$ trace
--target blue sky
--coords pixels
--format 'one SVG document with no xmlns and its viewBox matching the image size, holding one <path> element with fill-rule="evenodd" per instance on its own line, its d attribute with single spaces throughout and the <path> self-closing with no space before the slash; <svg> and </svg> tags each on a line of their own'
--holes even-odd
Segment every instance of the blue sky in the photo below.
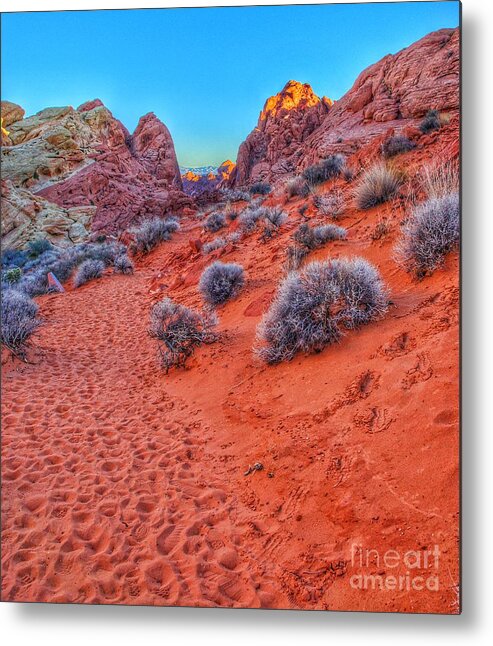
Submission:
<svg viewBox="0 0 493 646">
<path fill-rule="evenodd" d="M 459 6 L 457 2 L 405 2 L 365 4 L 158 10 L 46 12 L 2 14 L 2 98 L 21 104 L 29 115 L 49 106 L 78 105 L 97 96 L 132 132 L 142 114 L 152 111 L 167 124 L 172 134 L 180 164 L 190 166 L 220 163 L 227 158 L 235 159 L 239 145 L 256 124 L 259 113 L 267 97 L 280 91 L 289 79 L 310 83 L 316 94 L 338 99 L 349 89 L 360 72 L 386 54 L 396 52 L 433 30 L 458 26 Z"/>
</svg>

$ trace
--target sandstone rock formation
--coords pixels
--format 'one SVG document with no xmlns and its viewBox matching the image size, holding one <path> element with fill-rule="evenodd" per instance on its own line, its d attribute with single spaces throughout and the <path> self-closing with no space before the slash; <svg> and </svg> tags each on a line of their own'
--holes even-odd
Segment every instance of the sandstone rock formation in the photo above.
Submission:
<svg viewBox="0 0 493 646">
<path fill-rule="evenodd" d="M 62 247 L 81 242 L 88 238 L 90 231 L 90 224 L 96 210 L 96 206 L 84 206 L 65 209 L 42 198 L 34 195 L 27 189 L 15 187 L 10 180 L 2 180 L 1 185 L 2 243 L 2 248 L 12 248 L 19 249 L 23 247 L 31 240 L 39 238 L 46 238 L 56 245 Z"/>
<path fill-rule="evenodd" d="M 294 171 L 296 164 L 296 156 L 302 145 L 328 114 L 332 106 L 332 101 L 325 97 L 321 99 L 315 95 L 310 85 L 290 80 L 280 93 L 268 98 L 258 120 L 257 126 L 241 145 L 238 152 L 236 167 L 231 176 L 230 183 L 237 186 L 242 186 L 260 180 L 271 180 L 277 176 Z"/>
<path fill-rule="evenodd" d="M 311 89 L 290 82 L 280 94 L 268 100 L 260 116 L 257 127 L 240 146 L 238 153 L 237 170 L 232 177 L 232 184 L 236 186 L 248 185 L 259 179 L 265 179 L 272 182 L 299 171 L 325 157 L 336 152 L 351 154 L 379 136 L 383 136 L 391 127 L 397 133 L 416 126 L 430 108 L 448 112 L 453 119 L 457 116 L 459 108 L 459 33 L 458 29 L 443 29 L 432 33 L 394 55 L 388 55 L 361 73 L 350 90 L 329 108 L 325 101 L 317 102 L 312 96 Z M 296 90 L 291 100 L 290 94 L 292 88 Z"/>
<path fill-rule="evenodd" d="M 96 207 L 92 223 L 92 229 L 116 233 L 145 216 L 160 215 L 192 206 L 192 200 L 184 194 L 172 139 L 168 129 L 152 113 L 142 117 L 134 134 L 130 134 L 102 103 L 98 98 L 82 105 L 76 111 L 73 107 L 48 108 L 28 118 L 9 122 L 9 138 L 12 144 L 2 149 L 2 178 L 10 180 L 15 187 L 27 189 L 66 209 L 74 207 Z M 16 111 L 7 104 L 6 114 L 20 116 L 22 112 Z"/>
</svg>

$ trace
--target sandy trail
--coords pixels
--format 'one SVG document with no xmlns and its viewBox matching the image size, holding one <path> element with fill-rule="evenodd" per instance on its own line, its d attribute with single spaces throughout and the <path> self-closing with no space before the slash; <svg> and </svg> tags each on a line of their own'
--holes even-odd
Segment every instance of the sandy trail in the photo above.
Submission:
<svg viewBox="0 0 493 646">
<path fill-rule="evenodd" d="M 206 450 L 210 430 L 186 402 L 167 394 L 160 378 L 156 384 L 155 348 L 146 338 L 146 318 L 138 313 L 149 305 L 144 297 L 146 276 L 132 278 L 112 277 L 110 294 L 104 282 L 61 297 L 47 297 L 44 313 L 49 320 L 49 333 L 39 365 L 19 367 L 7 373 L 4 383 L 4 508 L 4 548 L 3 552 L 4 598 L 64 602 L 230 605 L 260 606 L 263 586 L 254 580 L 254 570 L 245 555 L 240 559 L 241 538 L 232 521 L 233 510 Z"/>
</svg>

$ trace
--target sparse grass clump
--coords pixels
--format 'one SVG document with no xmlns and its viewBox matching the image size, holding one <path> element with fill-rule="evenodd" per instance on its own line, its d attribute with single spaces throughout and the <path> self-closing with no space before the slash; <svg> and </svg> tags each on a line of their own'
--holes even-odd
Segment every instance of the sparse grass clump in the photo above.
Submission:
<svg viewBox="0 0 493 646">
<path fill-rule="evenodd" d="M 218 236 L 213 240 L 204 244 L 202 247 L 202 254 L 206 255 L 216 250 L 224 247 L 228 243 L 227 238 Z"/>
<path fill-rule="evenodd" d="M 432 198 L 414 208 L 410 217 L 402 228 L 403 236 L 397 247 L 397 256 L 403 263 L 407 270 L 419 278 L 432 273 L 437 268 L 443 264 L 446 255 L 451 251 L 459 247 L 460 231 L 460 204 L 458 192 L 437 198 Z"/>
<path fill-rule="evenodd" d="M 30 258 L 34 259 L 46 252 L 52 250 L 53 246 L 48 239 L 41 238 L 36 240 L 29 242 L 27 246 L 27 253 Z"/>
<path fill-rule="evenodd" d="M 383 163 L 378 163 L 365 171 L 356 188 L 354 194 L 358 208 L 363 209 L 368 209 L 391 199 L 396 193 L 402 182 L 401 178 L 394 168 Z"/>
<path fill-rule="evenodd" d="M 213 329 L 217 322 L 217 318 L 211 314 L 202 314 L 177 303 L 168 298 L 163 300 L 155 304 L 151 310 L 150 319 L 149 335 L 159 342 L 159 348 L 161 363 L 167 374 L 171 367 L 184 367 L 186 361 L 193 353 L 196 347 L 205 343 L 211 343 L 217 339 Z"/>
<path fill-rule="evenodd" d="M 344 210 L 344 201 L 342 192 L 340 190 L 320 195 L 316 195 L 313 197 L 313 201 L 320 214 L 330 217 L 333 219 L 338 219 Z"/>
<path fill-rule="evenodd" d="M 380 240 L 385 237 L 390 233 L 391 229 L 391 224 L 389 218 L 384 217 L 379 220 L 375 226 L 371 234 L 371 238 L 374 242 Z"/>
<path fill-rule="evenodd" d="M 215 261 L 205 269 L 201 276 L 199 283 L 199 289 L 203 297 L 207 304 L 214 306 L 222 304 L 236 296 L 244 285 L 244 271 L 241 265 L 234 263 L 223 263 L 219 261 Z"/>
<path fill-rule="evenodd" d="M 293 235 L 295 242 L 309 250 L 313 250 L 322 246 L 329 241 L 346 239 L 347 234 L 346 229 L 333 224 L 322 225 L 314 227 L 310 227 L 308 223 L 302 223 L 298 228 Z"/>
<path fill-rule="evenodd" d="M 262 195 L 266 195 L 270 193 L 271 192 L 271 188 L 270 184 L 263 182 L 256 182 L 250 187 L 249 191 L 251 195 L 256 195 L 254 194 Z"/>
<path fill-rule="evenodd" d="M 1 265 L 2 269 L 6 269 L 18 267 L 18 268 L 22 268 L 28 260 L 26 252 L 14 249 L 7 248 L 2 252 L 1 257 Z"/>
<path fill-rule="evenodd" d="M 173 217 L 169 217 L 165 219 L 156 217 L 142 221 L 138 226 L 129 229 L 130 233 L 134 235 L 133 251 L 136 253 L 147 254 L 160 243 L 171 239 L 173 233 L 179 230 L 179 223 L 177 218 Z"/>
<path fill-rule="evenodd" d="M 459 168 L 456 159 L 445 163 L 437 163 L 423 167 L 422 174 L 421 186 L 428 198 L 439 198 L 449 194 L 459 192 Z"/>
<path fill-rule="evenodd" d="M 31 336 L 41 324 L 41 320 L 38 317 L 38 305 L 26 294 L 15 289 L 4 289 L 1 296 L 2 301 L 1 318 L 1 343 L 13 353 L 24 361 Z"/>
<path fill-rule="evenodd" d="M 301 176 L 296 176 L 287 180 L 285 187 L 286 198 L 289 199 L 296 196 L 303 197 L 307 197 L 310 191 L 307 181 Z"/>
<path fill-rule="evenodd" d="M 351 260 L 345 259 L 311 263 L 298 272 L 292 272 L 284 279 L 272 304 L 258 328 L 256 353 L 268 364 L 291 360 L 298 352 L 310 353 L 319 352 L 327 345 L 339 341 L 345 329 L 354 329 L 380 317 L 386 312 L 388 305 L 387 291 L 376 268 L 361 257 Z"/>
<path fill-rule="evenodd" d="M 113 265 L 114 269 L 114 273 L 118 273 L 126 275 L 130 275 L 133 274 L 134 266 L 132 261 L 126 253 L 122 253 L 115 258 Z"/>
<path fill-rule="evenodd" d="M 18 267 L 12 267 L 2 272 L 2 280 L 11 285 L 17 283 L 21 280 L 22 274 L 22 270 Z"/>
<path fill-rule="evenodd" d="M 409 151 L 415 148 L 415 144 L 410 140 L 406 137 L 402 135 L 396 135 L 388 138 L 383 142 L 382 147 L 382 155 L 386 158 L 390 158 L 395 156 Z"/>
<path fill-rule="evenodd" d="M 87 259 L 79 267 L 74 277 L 74 287 L 77 288 L 90 281 L 101 277 L 105 268 L 105 263 L 101 260 Z"/>
<path fill-rule="evenodd" d="M 251 201 L 251 196 L 249 192 L 243 190 L 233 189 L 223 189 L 222 194 L 225 200 L 232 202 L 247 201 Z"/>
<path fill-rule="evenodd" d="M 426 134 L 432 131 L 440 128 L 442 124 L 441 125 L 440 115 L 438 110 L 429 110 L 421 122 L 419 128 L 422 133 Z"/>
<path fill-rule="evenodd" d="M 287 219 L 287 214 L 279 207 L 268 207 L 260 206 L 252 204 L 243 211 L 240 215 L 239 220 L 241 228 L 248 233 L 254 230 L 260 222 L 264 222 L 264 228 L 263 235 L 265 239 L 273 236 Z"/>
<path fill-rule="evenodd" d="M 226 226 L 226 217 L 221 211 L 217 211 L 210 214 L 207 218 L 205 222 L 204 227 L 207 231 L 214 233 L 218 231 Z"/>
<path fill-rule="evenodd" d="M 305 247 L 297 245 L 291 245 L 287 247 L 286 252 L 285 268 L 288 272 L 296 270 L 300 267 L 303 261 L 309 254 L 309 250 Z"/>
<path fill-rule="evenodd" d="M 332 178 L 339 176 L 343 170 L 345 165 L 345 157 L 340 154 L 336 154 L 329 157 L 316 164 L 309 167 L 303 172 L 303 176 L 309 185 L 314 186 L 322 183 Z"/>
</svg>

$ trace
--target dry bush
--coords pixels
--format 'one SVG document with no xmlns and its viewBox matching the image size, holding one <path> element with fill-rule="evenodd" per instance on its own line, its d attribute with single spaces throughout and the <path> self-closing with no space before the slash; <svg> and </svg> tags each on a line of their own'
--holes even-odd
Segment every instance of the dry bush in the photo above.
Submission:
<svg viewBox="0 0 493 646">
<path fill-rule="evenodd" d="M 337 190 L 332 192 L 314 196 L 313 201 L 320 214 L 330 217 L 333 219 L 338 219 L 344 210 L 344 200 L 342 192 L 343 191 Z"/>
<path fill-rule="evenodd" d="M 380 240 L 389 234 L 391 230 L 391 224 L 389 218 L 383 217 L 378 221 L 373 230 L 371 234 L 371 239 L 374 241 Z"/>
<path fill-rule="evenodd" d="M 386 158 L 390 158 L 395 156 L 409 151 L 415 148 L 416 145 L 410 140 L 406 137 L 402 135 L 396 135 L 386 139 L 383 143 L 381 147 L 383 156 Z"/>
<path fill-rule="evenodd" d="M 285 186 L 285 192 L 287 199 L 297 196 L 303 197 L 307 197 L 309 193 L 309 188 L 308 184 L 304 178 L 300 176 L 296 176 L 287 180 Z"/>
<path fill-rule="evenodd" d="M 422 278 L 426 275 L 431 274 L 438 267 L 442 265 L 447 254 L 454 249 L 458 248 L 460 236 L 460 202 L 458 192 L 436 198 L 432 198 L 414 208 L 410 217 L 402 227 L 403 236 L 396 248 L 396 258 L 403 263 L 407 271 L 411 272 L 418 278 Z"/>
<path fill-rule="evenodd" d="M 130 228 L 129 231 L 134 237 L 133 251 L 137 253 L 147 254 L 156 246 L 161 242 L 170 240 L 173 233 L 179 230 L 179 223 L 177 218 L 171 217 L 165 219 L 156 217 L 142 221 L 138 226 Z"/>
<path fill-rule="evenodd" d="M 87 259 L 79 267 L 74 277 L 74 287 L 77 288 L 90 281 L 101 277 L 105 268 L 104 262 L 100 260 Z"/>
<path fill-rule="evenodd" d="M 314 227 L 310 227 L 308 223 L 302 223 L 292 236 L 295 242 L 309 250 L 315 249 L 330 241 L 346 239 L 347 234 L 346 229 L 333 224 L 322 225 Z"/>
<path fill-rule="evenodd" d="M 438 162 L 424 167 L 421 174 L 421 188 L 429 198 L 439 198 L 450 194 L 459 192 L 459 168 L 457 160 L 442 163 Z"/>
<path fill-rule="evenodd" d="M 114 273 L 118 273 L 122 274 L 127 275 L 133 274 L 134 268 L 133 262 L 126 253 L 124 253 L 117 256 L 114 261 L 113 265 L 114 269 Z"/>
<path fill-rule="evenodd" d="M 309 185 L 312 186 L 320 184 L 332 178 L 339 176 L 345 167 L 345 157 L 340 154 L 335 154 L 307 168 L 303 172 L 303 176 Z"/>
<path fill-rule="evenodd" d="M 297 245 L 291 245 L 287 247 L 286 252 L 285 268 L 287 272 L 293 271 L 299 269 L 303 261 L 309 254 L 309 250 L 305 247 Z"/>
<path fill-rule="evenodd" d="M 199 285 L 199 289 L 203 297 L 207 304 L 214 306 L 222 304 L 236 296 L 244 285 L 244 271 L 241 265 L 234 263 L 223 263 L 219 261 L 215 261 L 205 269 L 200 278 Z"/>
<path fill-rule="evenodd" d="M 262 195 L 266 195 L 270 193 L 271 192 L 271 188 L 270 184 L 263 182 L 256 182 L 250 187 L 249 191 L 251 195 L 256 195 L 254 194 Z"/>
<path fill-rule="evenodd" d="M 386 202 L 394 196 L 402 183 L 402 179 L 399 173 L 391 166 L 381 163 L 377 163 L 364 172 L 354 191 L 354 195 L 358 209 L 368 209 L 379 204 Z"/>
<path fill-rule="evenodd" d="M 440 114 L 438 110 L 429 110 L 421 122 L 419 128 L 422 133 L 426 134 L 432 131 L 440 128 L 442 124 L 440 118 Z"/>
<path fill-rule="evenodd" d="M 321 351 L 326 345 L 339 341 L 345 330 L 356 328 L 380 317 L 386 312 L 388 305 L 388 293 L 376 268 L 361 257 L 351 260 L 345 259 L 311 263 L 298 272 L 291 272 L 283 281 L 271 306 L 258 327 L 256 352 L 267 364 L 290 360 L 299 352 L 312 353 Z"/>
<path fill-rule="evenodd" d="M 204 229 L 210 232 L 214 233 L 218 231 L 226 226 L 226 216 L 221 212 L 217 211 L 210 214 L 207 218 L 204 225 Z"/>
<path fill-rule="evenodd" d="M 32 335 L 41 324 L 41 320 L 38 317 L 38 305 L 25 293 L 21 292 L 16 289 L 4 289 L 2 293 L 1 334 L 0 339 L 2 344 L 18 357 L 24 360 L 26 356 L 26 352 Z"/>
<path fill-rule="evenodd" d="M 151 310 L 150 318 L 149 335 L 159 342 L 159 348 L 161 363 L 167 374 L 171 367 L 184 367 L 187 359 L 192 355 L 196 347 L 205 343 L 211 343 L 217 339 L 213 329 L 217 323 L 217 318 L 211 314 L 201 314 L 189 308 L 174 302 L 170 298 L 166 298 L 155 304 Z"/>
</svg>

